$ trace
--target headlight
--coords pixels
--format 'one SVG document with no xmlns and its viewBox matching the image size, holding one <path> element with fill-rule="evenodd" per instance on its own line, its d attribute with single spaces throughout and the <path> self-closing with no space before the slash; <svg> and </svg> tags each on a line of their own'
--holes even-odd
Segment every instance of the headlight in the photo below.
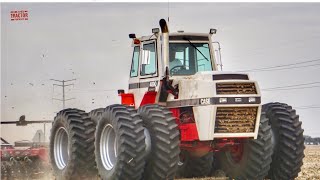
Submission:
<svg viewBox="0 0 320 180">
<path fill-rule="evenodd" d="M 248 103 L 252 102 L 256 102 L 256 98 L 254 97 L 250 97 L 248 101 L 250 102 Z"/>
<path fill-rule="evenodd" d="M 227 103 L 227 98 L 219 98 L 219 103 Z"/>
</svg>

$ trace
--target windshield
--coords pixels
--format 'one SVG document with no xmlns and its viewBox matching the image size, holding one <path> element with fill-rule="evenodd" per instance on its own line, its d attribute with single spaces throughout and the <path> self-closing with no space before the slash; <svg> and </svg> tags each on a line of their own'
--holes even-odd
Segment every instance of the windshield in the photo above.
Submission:
<svg viewBox="0 0 320 180">
<path fill-rule="evenodd" d="M 173 75 L 192 75 L 196 73 L 196 72 L 207 71 L 212 71 L 212 67 L 210 54 L 209 47 L 208 43 L 170 43 L 169 46 L 169 64 L 170 74 Z"/>
</svg>

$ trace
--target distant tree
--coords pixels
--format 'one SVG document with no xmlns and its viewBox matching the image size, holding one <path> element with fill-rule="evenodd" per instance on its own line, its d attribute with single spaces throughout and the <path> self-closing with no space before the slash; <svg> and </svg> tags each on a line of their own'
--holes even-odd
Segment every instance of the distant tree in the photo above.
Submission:
<svg viewBox="0 0 320 180">
<path fill-rule="evenodd" d="M 304 136 L 305 140 L 305 144 L 307 144 L 320 145 L 320 137 L 311 138 L 313 137 L 306 135 Z"/>
</svg>

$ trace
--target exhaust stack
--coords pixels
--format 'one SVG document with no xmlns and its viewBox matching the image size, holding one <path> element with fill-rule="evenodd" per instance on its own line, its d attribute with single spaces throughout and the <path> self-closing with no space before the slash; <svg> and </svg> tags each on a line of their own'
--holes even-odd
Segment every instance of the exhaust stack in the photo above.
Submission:
<svg viewBox="0 0 320 180">
<path fill-rule="evenodd" d="M 162 18 L 159 22 L 159 23 L 161 30 L 163 39 L 162 44 L 162 49 L 163 55 L 162 53 L 163 58 L 164 68 L 165 68 L 163 72 L 167 71 L 169 65 L 169 31 L 166 21 L 163 19 Z M 169 72 L 165 72 L 167 73 Z"/>
</svg>

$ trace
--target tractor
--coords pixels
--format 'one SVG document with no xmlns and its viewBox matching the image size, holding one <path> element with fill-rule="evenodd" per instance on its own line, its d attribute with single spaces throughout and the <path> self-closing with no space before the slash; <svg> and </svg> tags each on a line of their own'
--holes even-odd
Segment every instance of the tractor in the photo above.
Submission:
<svg viewBox="0 0 320 180">
<path fill-rule="evenodd" d="M 188 33 L 181 31 L 170 34 L 166 21 L 162 18 L 159 23 L 161 28 L 154 28 L 151 35 L 137 38 L 135 34 L 128 34 L 132 41 L 133 51 L 127 92 L 121 89 L 117 91 L 121 99 L 121 104 L 116 104 L 86 112 L 75 108 L 64 109 L 57 114 L 52 125 L 50 141 L 50 158 L 55 177 L 59 179 L 68 179 L 93 178 L 97 176 L 105 180 L 121 180 L 125 179 L 134 180 L 152 180 L 214 176 L 216 171 L 223 171 L 228 177 L 236 179 L 293 179 L 298 176 L 304 155 L 304 144 L 303 131 L 299 117 L 291 106 L 277 102 L 261 105 L 261 92 L 257 82 L 249 78 L 248 74 L 218 71 L 217 62 L 214 51 L 212 36 L 216 33 L 216 29 L 210 29 L 209 33 Z"/>
</svg>

